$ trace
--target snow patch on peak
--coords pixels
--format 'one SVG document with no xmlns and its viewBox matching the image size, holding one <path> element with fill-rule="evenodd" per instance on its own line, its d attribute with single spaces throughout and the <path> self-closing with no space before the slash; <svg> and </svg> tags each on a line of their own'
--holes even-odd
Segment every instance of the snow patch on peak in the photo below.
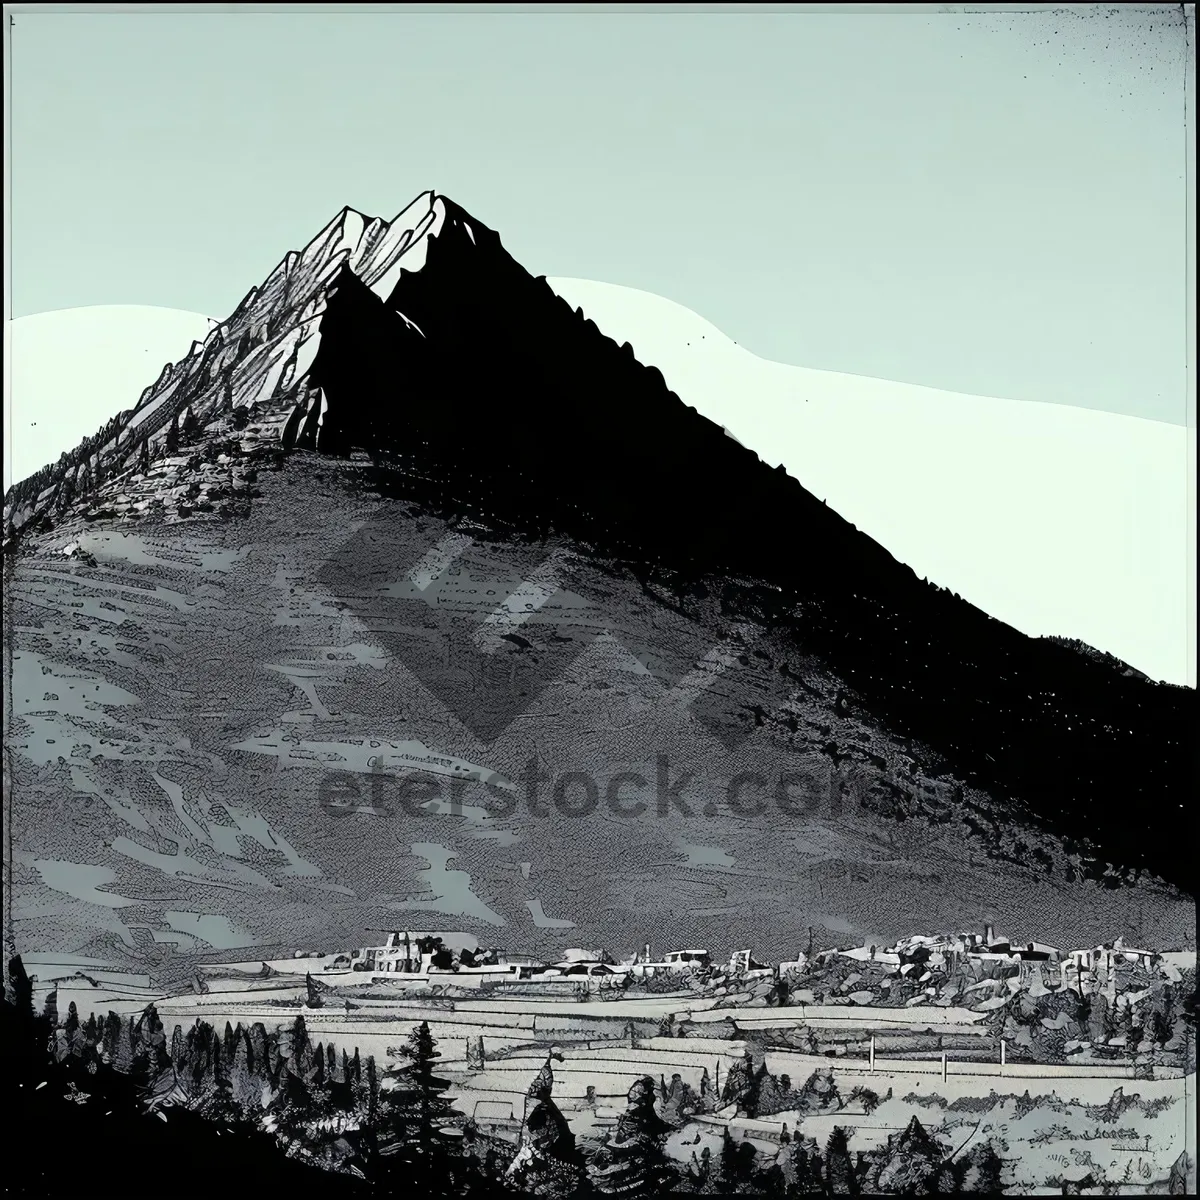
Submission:
<svg viewBox="0 0 1200 1200">
<path fill-rule="evenodd" d="M 412 228 L 421 222 L 428 213 L 434 210 L 435 206 L 441 206 L 441 198 L 436 195 L 434 191 L 430 190 L 422 193 L 399 213 L 390 224 L 394 226 L 398 224 L 404 228 Z"/>
<path fill-rule="evenodd" d="M 361 263 L 369 258 L 378 244 L 380 239 L 387 232 L 388 226 L 381 218 L 376 217 L 370 220 L 353 251 L 349 256 L 348 264 L 351 270 L 358 273 Z"/>
<path fill-rule="evenodd" d="M 352 209 L 347 209 L 339 228 L 339 236 L 336 243 L 339 251 L 343 248 L 353 250 L 360 242 L 367 225 L 367 220 L 364 215 Z"/>
<path fill-rule="evenodd" d="M 433 196 L 429 209 L 402 243 L 398 241 L 397 247 L 387 259 L 381 255 L 370 271 L 362 276 L 363 280 L 379 298 L 386 301 L 400 280 L 403 271 L 420 271 L 425 264 L 429 239 L 439 235 L 446 221 L 446 208 L 440 197 Z"/>
<path fill-rule="evenodd" d="M 444 207 L 431 193 L 427 193 L 405 208 L 389 225 L 386 232 L 359 265 L 357 272 L 364 283 L 383 299 L 387 298 L 399 277 L 397 261 L 423 238 L 432 232 L 440 213 L 444 220 Z"/>
<path fill-rule="evenodd" d="M 348 207 L 342 209 L 335 217 L 308 245 L 301 254 L 301 259 L 307 262 L 335 256 L 342 252 L 351 253 L 360 245 L 367 224 L 367 217 Z"/>
</svg>

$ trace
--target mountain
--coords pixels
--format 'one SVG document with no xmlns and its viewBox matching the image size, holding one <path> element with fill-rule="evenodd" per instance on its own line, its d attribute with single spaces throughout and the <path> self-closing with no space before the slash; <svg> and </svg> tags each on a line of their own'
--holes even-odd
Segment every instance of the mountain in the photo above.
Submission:
<svg viewBox="0 0 1200 1200">
<path fill-rule="evenodd" d="M 1181 551 L 1189 542 L 1188 464 L 1195 458 L 1195 429 L 1066 405 L 966 395 L 909 384 L 806 368 L 760 359 L 692 311 L 659 296 L 596 281 L 550 278 L 554 291 L 585 311 L 610 338 L 633 343 L 640 360 L 660 368 L 669 387 L 769 463 L 777 464 L 920 575 L 959 593 L 990 615 L 1031 636 L 1069 633 L 1161 681 L 1193 684 L 1194 657 L 1187 649 L 1189 581 L 1195 578 L 1195 554 Z"/>
<path fill-rule="evenodd" d="M 427 192 L 388 224 L 345 209 L 305 249 L 291 253 L 204 341 L 70 456 L 10 490 L 5 507 L 6 600 L 13 618 L 10 761 L 17 930 L 54 950 L 159 961 L 171 952 L 254 944 L 359 942 L 366 930 L 401 922 L 493 928 L 512 943 L 605 943 L 745 941 L 768 953 L 794 949 L 811 925 L 843 937 L 964 923 L 984 914 L 1064 940 L 1143 928 L 1194 937 L 1189 848 L 1176 834 L 1191 779 L 1195 692 L 1134 678 L 1056 641 L 1028 638 L 913 573 L 802 486 L 743 447 L 506 253 L 497 234 L 448 199 Z M 642 813 L 616 802 L 622 786 L 644 795 Z"/>
<path fill-rule="evenodd" d="M 636 345 L 639 360 L 661 369 L 669 388 L 760 456 L 785 470 L 919 574 L 959 593 L 982 610 L 1032 637 L 1069 632 L 1156 680 L 1191 684 L 1187 612 L 1188 580 L 1194 577 L 1195 558 L 1178 550 L 1188 540 L 1187 460 L 1194 455 L 1194 429 L 1070 406 L 987 398 L 770 362 L 749 352 L 695 313 L 669 300 L 630 288 L 582 280 L 549 278 L 553 291 L 585 311 L 611 339 Z M 141 391 L 153 363 L 173 362 L 180 347 L 205 338 L 216 320 L 195 314 L 134 306 L 91 306 L 11 321 L 8 347 L 13 368 L 12 450 L 21 480 L 93 431 Z"/>
</svg>

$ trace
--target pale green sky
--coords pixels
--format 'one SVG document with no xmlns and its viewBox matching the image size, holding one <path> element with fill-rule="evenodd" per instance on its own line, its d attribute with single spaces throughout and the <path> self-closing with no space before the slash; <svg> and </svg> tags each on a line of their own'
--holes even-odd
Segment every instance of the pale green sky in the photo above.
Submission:
<svg viewBox="0 0 1200 1200">
<path fill-rule="evenodd" d="M 343 203 L 389 218 L 424 188 L 441 190 L 500 232 L 509 250 L 536 274 L 598 279 L 658 293 L 694 309 L 756 354 L 804 366 L 869 375 L 976 394 L 1074 404 L 1184 423 L 1187 334 L 1184 65 L 1189 58 L 1178 4 L 1027 14 L 840 11 L 698 12 L 500 12 L 224 11 L 56 12 L 11 5 L 11 316 L 95 304 L 146 304 L 223 316 L 291 248 L 302 246 Z"/>
</svg>

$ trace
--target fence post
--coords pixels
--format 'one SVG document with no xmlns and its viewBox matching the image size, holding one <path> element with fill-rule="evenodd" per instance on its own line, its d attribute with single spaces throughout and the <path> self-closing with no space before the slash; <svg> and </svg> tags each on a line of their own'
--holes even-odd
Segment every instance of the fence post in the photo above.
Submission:
<svg viewBox="0 0 1200 1200">
<path fill-rule="evenodd" d="M 1002 1038 L 1000 1041 L 1000 1064 L 1001 1072 L 1003 1072 L 1006 1062 L 1006 1041 Z"/>
<path fill-rule="evenodd" d="M 869 1063 L 869 1070 L 874 1073 L 875 1067 L 875 1036 L 873 1033 L 870 1038 Z"/>
<path fill-rule="evenodd" d="M 947 1055 L 944 1051 L 941 1057 L 941 1076 L 944 1083 L 947 1079 Z"/>
</svg>

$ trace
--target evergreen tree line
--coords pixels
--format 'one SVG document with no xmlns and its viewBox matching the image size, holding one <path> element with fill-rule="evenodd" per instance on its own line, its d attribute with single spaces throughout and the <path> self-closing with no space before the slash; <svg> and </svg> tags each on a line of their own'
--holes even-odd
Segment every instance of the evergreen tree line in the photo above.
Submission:
<svg viewBox="0 0 1200 1200">
<path fill-rule="evenodd" d="M 1147 1057 L 1195 1070 L 1195 970 L 1189 970 L 1180 983 L 1157 982 L 1135 1002 L 1128 1000 L 1113 1002 L 1102 991 L 1083 995 L 1069 988 L 1037 995 L 1021 994 L 995 1020 L 995 1036 L 1004 1038 L 1010 1048 L 1040 1062 L 1064 1061 L 1068 1042 L 1083 1038 L 1110 1054 L 1138 1060 Z"/>
<path fill-rule="evenodd" d="M 802 1114 L 821 1114 L 840 1111 L 848 1102 L 859 1104 L 869 1113 L 878 1103 L 880 1098 L 868 1089 L 858 1088 L 844 1101 L 830 1071 L 826 1069 L 815 1069 L 802 1086 L 796 1087 L 786 1073 L 777 1076 L 769 1072 L 764 1061 L 756 1064 L 748 1051 L 744 1058 L 730 1067 L 721 1094 L 722 1105 L 735 1105 L 739 1114 L 753 1118 L 763 1117 L 786 1111 L 796 1111 Z"/>
<path fill-rule="evenodd" d="M 815 1138 L 782 1134 L 779 1152 L 765 1156 L 751 1142 L 736 1140 L 726 1128 L 718 1154 L 706 1150 L 693 1158 L 686 1175 L 692 1191 L 701 1195 L 746 1194 L 780 1197 L 807 1196 L 998 1194 L 1003 1190 L 1002 1161 L 990 1143 L 981 1143 L 956 1156 L 943 1141 L 932 1136 L 914 1116 L 906 1130 L 889 1138 L 887 1144 L 874 1151 L 851 1154 L 849 1129 L 835 1126 L 822 1148 Z"/>
<path fill-rule="evenodd" d="M 41 1014 L 34 1010 L 32 985 L 18 957 L 9 963 L 8 984 L 0 1011 L 0 1070 L 7 1095 L 4 1185 L 11 1194 L 61 1196 L 85 1189 L 114 1190 L 130 1195 L 196 1195 L 218 1187 L 243 1192 L 265 1188 L 323 1188 L 332 1198 L 365 1193 L 368 1184 L 349 1174 L 333 1175 L 291 1157 L 273 1133 L 250 1122 L 222 1122 L 215 1114 L 186 1106 L 155 1106 L 145 1084 L 162 1058 L 161 1027 L 151 1018 L 134 1020 L 132 1036 L 126 1019 L 72 1023 L 70 1009 L 61 1028 L 52 1001 Z M 60 1058 L 60 1038 L 73 1049 Z"/>
<path fill-rule="evenodd" d="M 268 1031 L 261 1022 L 218 1029 L 202 1020 L 168 1034 L 153 1003 L 138 1015 L 80 1016 L 73 1002 L 62 1015 L 52 992 L 42 1013 L 35 1012 L 32 983 L 18 957 L 10 962 L 2 1031 L 6 1085 L 19 1119 L 11 1133 L 27 1154 L 13 1173 L 27 1194 L 56 1194 L 95 1181 L 98 1171 L 134 1194 L 153 1185 L 183 1195 L 199 1190 L 191 1165 L 203 1154 L 216 1182 L 272 1186 L 281 1181 L 318 1187 L 335 1196 L 360 1193 L 434 1195 L 513 1194 L 501 1179 L 511 1148 L 477 1133 L 444 1096 L 449 1084 L 435 1075 L 436 1046 L 426 1023 L 413 1032 L 398 1067 L 381 1072 L 373 1057 L 339 1051 L 311 1039 L 303 1013 L 284 1029 Z M 55 1147 L 67 1136 L 75 1148 L 96 1144 L 96 1154 L 56 1156 Z"/>
<path fill-rule="evenodd" d="M 316 1185 L 331 1194 L 614 1196 L 645 1197 L 668 1194 L 845 1195 L 999 1190 L 1000 1160 L 988 1144 L 954 1157 L 916 1121 L 877 1152 L 851 1157 L 847 1130 L 837 1128 L 824 1145 L 784 1128 L 778 1153 L 768 1154 L 726 1132 L 717 1154 L 706 1149 L 684 1162 L 666 1152 L 665 1139 L 719 1102 L 707 1079 L 694 1091 L 680 1079 L 637 1079 L 615 1124 L 600 1137 L 578 1140 L 553 1099 L 553 1067 L 549 1059 L 529 1089 L 516 1147 L 454 1110 L 447 1095 L 449 1083 L 437 1075 L 438 1046 L 425 1022 L 412 1031 L 397 1067 L 381 1072 L 374 1059 L 314 1042 L 302 1013 L 284 1029 L 268 1030 L 261 1022 L 218 1029 L 204 1020 L 168 1033 L 154 1004 L 137 1015 L 80 1016 L 73 1004 L 60 1015 L 53 992 L 41 1014 L 35 1013 L 32 985 L 18 957 L 11 962 L 3 1013 L 3 1044 L 18 1160 L 13 1172 L 27 1194 L 50 1194 L 108 1177 L 129 1191 L 150 1186 L 192 1194 L 208 1172 L 226 1186 Z M 762 1114 L 785 1102 L 803 1112 L 831 1111 L 844 1105 L 827 1072 L 817 1072 L 799 1089 L 748 1061 L 732 1068 L 719 1101 Z M 869 1094 L 849 1097 L 869 1106 Z"/>
<path fill-rule="evenodd" d="M 990 1143 L 983 1142 L 957 1154 L 915 1120 L 876 1151 L 851 1155 L 848 1128 L 835 1127 L 822 1149 L 814 1138 L 791 1134 L 784 1125 L 776 1153 L 763 1152 L 752 1141 L 736 1139 L 726 1127 L 716 1154 L 706 1147 L 684 1162 L 665 1153 L 665 1139 L 686 1125 L 690 1110 L 673 1103 L 688 1092 L 675 1078 L 670 1085 L 643 1077 L 630 1088 L 625 1109 L 613 1128 L 597 1141 L 578 1143 L 552 1097 L 552 1064 L 548 1061 L 529 1090 L 518 1149 L 504 1176 L 525 1194 L 543 1196 L 755 1195 L 777 1197 L 908 1194 L 998 1193 L 1003 1188 L 1002 1161 Z M 703 1089 L 690 1100 L 703 1105 Z"/>
</svg>

